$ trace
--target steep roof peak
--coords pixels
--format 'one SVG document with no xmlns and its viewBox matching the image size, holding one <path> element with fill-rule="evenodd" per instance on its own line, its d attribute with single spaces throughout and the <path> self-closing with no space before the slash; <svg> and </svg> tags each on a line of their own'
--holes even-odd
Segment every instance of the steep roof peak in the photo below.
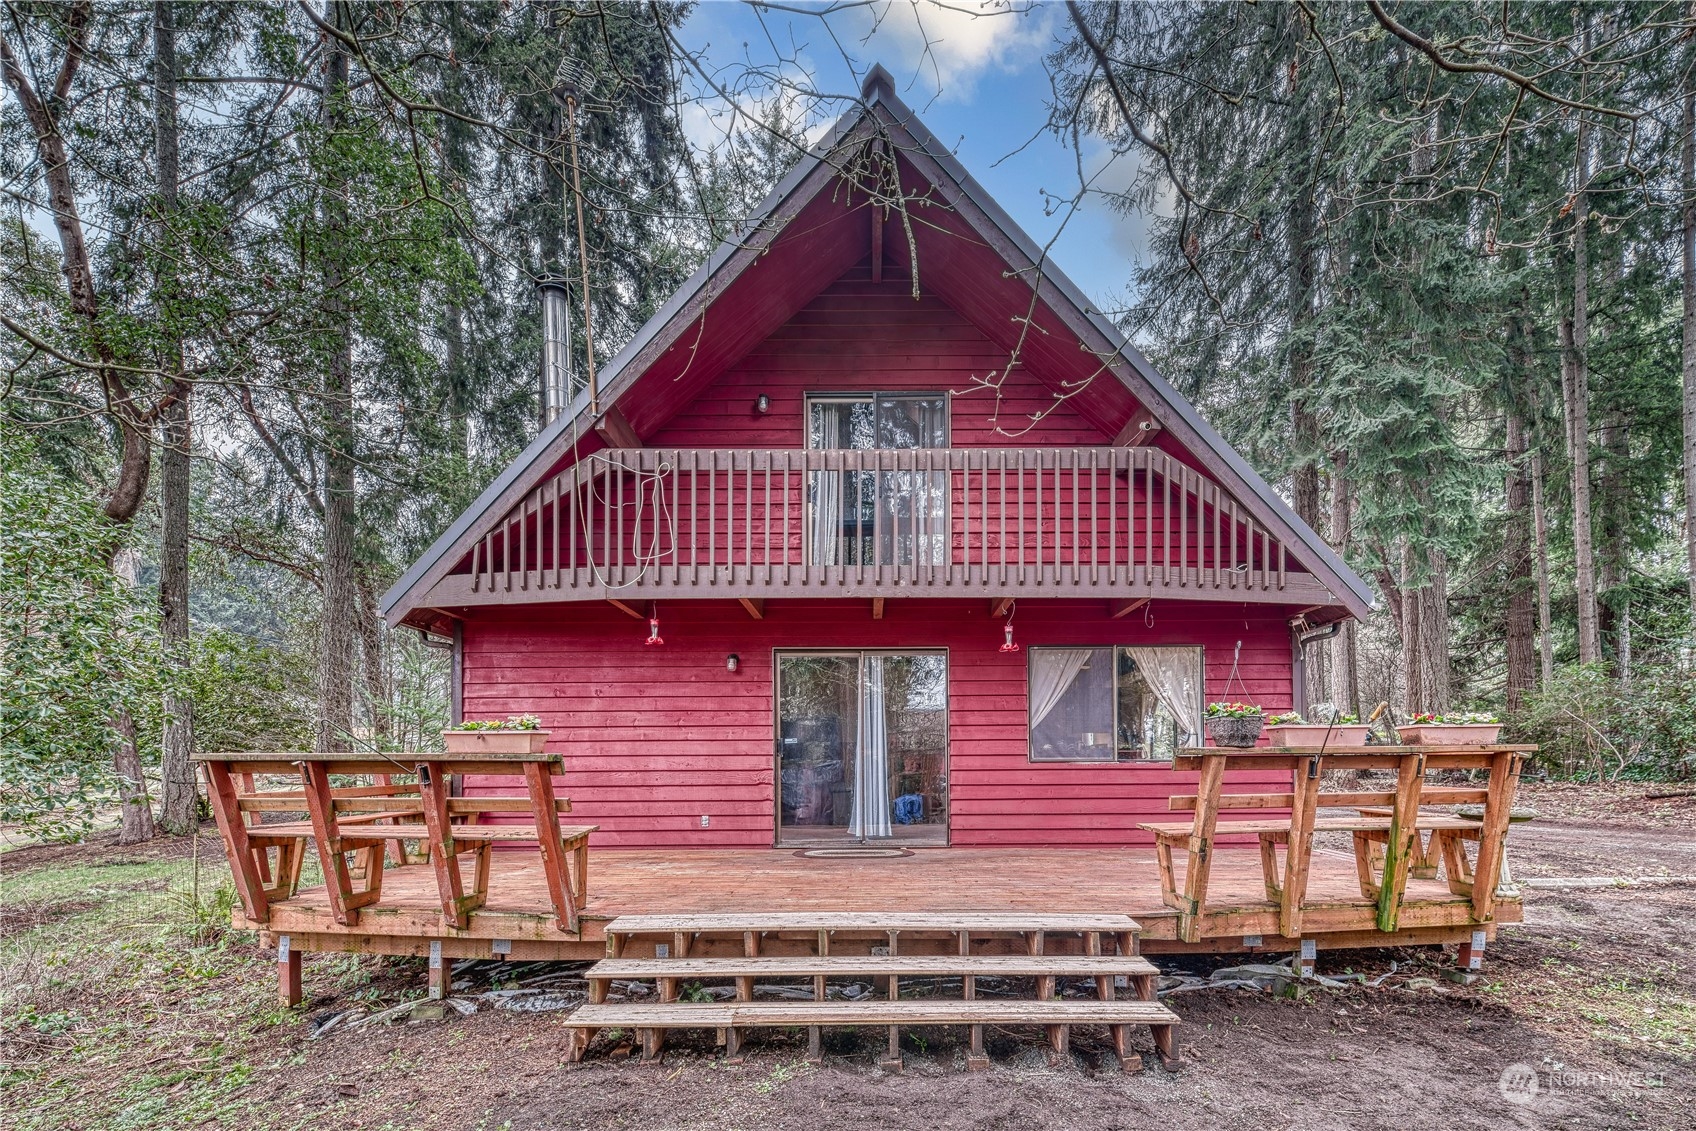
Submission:
<svg viewBox="0 0 1696 1131">
<path fill-rule="evenodd" d="M 1037 312 L 1051 325 L 1056 341 L 1075 335 L 1083 356 L 1096 359 L 1097 372 L 1133 396 L 1181 447 L 1197 456 L 1225 489 L 1254 508 L 1275 538 L 1297 550 L 1298 560 L 1321 577 L 1347 610 L 1360 617 L 1373 605 L 1370 589 L 1160 374 L 976 181 L 900 99 L 889 71 L 875 63 L 862 81 L 863 104 L 851 107 L 828 133 L 779 182 L 751 218 L 747 233 L 722 243 L 601 372 L 601 421 L 592 413 L 586 391 L 530 444 L 380 600 L 381 612 L 394 623 L 414 609 L 428 588 L 466 555 L 479 530 L 511 508 L 586 435 L 607 426 L 618 402 L 669 349 L 682 348 L 691 326 L 696 336 L 678 356 L 691 363 L 710 306 L 745 277 L 767 287 L 781 285 L 782 275 L 769 267 L 758 276 L 749 272 L 767 256 L 800 213 L 816 200 L 834 199 L 833 187 L 842 170 L 829 158 L 842 148 L 864 143 L 882 127 L 888 129 L 904 162 L 940 192 L 946 214 L 919 234 L 944 238 L 943 226 L 958 227 L 956 252 L 978 249 L 998 262 L 980 266 L 983 280 L 1025 280 L 1038 302 L 1021 297 L 1018 308 Z M 745 324 L 719 318 L 711 324 L 734 335 Z M 816 255 L 804 261 L 820 271 L 831 262 Z M 1023 343 L 1033 352 L 1040 342 Z"/>
<path fill-rule="evenodd" d="M 861 86 L 862 99 L 868 103 L 876 101 L 885 101 L 896 97 L 894 78 L 880 63 L 874 63 L 868 72 Z"/>
</svg>

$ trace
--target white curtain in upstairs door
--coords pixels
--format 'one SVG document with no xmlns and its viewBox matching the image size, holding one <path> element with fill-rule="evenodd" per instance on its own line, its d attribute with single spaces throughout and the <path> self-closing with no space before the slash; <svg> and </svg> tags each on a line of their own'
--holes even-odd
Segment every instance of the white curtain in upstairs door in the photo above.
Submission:
<svg viewBox="0 0 1696 1131">
<path fill-rule="evenodd" d="M 1040 723 L 1053 711 L 1091 657 L 1091 649 L 1041 648 L 1030 652 L 1030 720 L 1033 727 Z"/>
<path fill-rule="evenodd" d="M 1127 651 L 1146 683 L 1176 720 L 1178 727 L 1189 735 L 1192 741 L 1199 738 L 1202 731 L 1201 710 L 1201 649 L 1186 647 L 1128 647 Z"/>
<path fill-rule="evenodd" d="M 892 835 L 889 790 L 889 760 L 884 681 L 884 658 L 873 655 L 865 658 L 862 664 L 862 686 L 860 700 L 859 738 L 855 761 L 855 776 L 849 835 L 862 838 L 887 837 Z"/>
<path fill-rule="evenodd" d="M 833 470 L 824 470 L 811 473 L 811 517 L 810 544 L 811 560 L 814 565 L 829 566 L 842 564 L 841 544 L 843 533 L 842 488 L 843 474 Z M 824 402 L 811 404 L 819 441 L 818 447 L 824 450 L 839 449 L 843 410 L 849 406 L 837 403 Z"/>
</svg>

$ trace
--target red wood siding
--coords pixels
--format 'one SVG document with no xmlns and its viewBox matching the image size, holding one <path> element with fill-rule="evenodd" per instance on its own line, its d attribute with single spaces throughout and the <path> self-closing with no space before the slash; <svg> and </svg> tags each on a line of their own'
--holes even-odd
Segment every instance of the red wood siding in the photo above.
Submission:
<svg viewBox="0 0 1696 1131">
<path fill-rule="evenodd" d="M 804 397 L 811 392 L 951 391 L 951 444 L 955 447 L 1101 445 L 1113 439 L 1085 422 L 1068 402 L 1056 403 L 1053 391 L 1022 367 L 1000 382 L 1000 396 L 980 384 L 1005 370 L 1010 355 L 925 287 L 914 301 L 907 279 L 887 276 L 882 284 L 871 284 L 868 263 L 850 270 L 720 376 L 658 432 L 643 439 L 650 447 L 804 448 L 805 442 Z M 770 397 L 770 411 L 762 416 L 753 407 L 761 393 Z M 1028 417 L 1047 411 L 1033 427 Z"/>
<path fill-rule="evenodd" d="M 603 603 L 473 611 L 464 630 L 464 703 L 469 719 L 535 712 L 552 731 L 549 747 L 565 757 L 562 792 L 573 799 L 575 819 L 602 826 L 597 845 L 759 847 L 773 843 L 773 649 L 944 648 L 949 650 L 951 838 L 955 845 L 1089 846 L 1149 843 L 1134 827 L 1139 820 L 1170 819 L 1166 797 L 1193 789 L 1194 777 L 1157 766 L 1033 763 L 1028 760 L 1026 654 L 1000 654 L 1001 621 L 990 617 L 987 600 L 912 599 L 887 601 L 883 620 L 873 620 L 866 600 L 773 601 L 758 622 L 732 601 L 661 603 L 663 647 L 645 647 L 646 625 Z M 1271 711 L 1290 709 L 1290 645 L 1283 611 L 1237 605 L 1158 601 L 1118 621 L 1106 618 L 1104 601 L 1023 601 L 1016 610 L 1016 632 L 1021 644 L 1199 644 L 1205 648 L 1207 697 L 1222 697 L 1236 641 L 1243 642 L 1240 674 L 1250 696 Z M 731 651 L 741 656 L 740 672 L 728 673 L 724 662 Z M 473 790 L 496 785 L 473 780 Z"/>
</svg>

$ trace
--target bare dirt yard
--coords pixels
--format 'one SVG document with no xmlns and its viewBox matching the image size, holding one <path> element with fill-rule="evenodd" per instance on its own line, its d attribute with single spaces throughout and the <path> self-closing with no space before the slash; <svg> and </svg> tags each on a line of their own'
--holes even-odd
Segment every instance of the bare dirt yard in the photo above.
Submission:
<svg viewBox="0 0 1696 1131">
<path fill-rule="evenodd" d="M 130 851 L 107 842 L 17 849 L 0 855 L 0 1100 L 8 1129 L 203 1127 L 781 1129 L 856 1125 L 886 1128 L 1579 1128 L 1689 1129 L 1696 1056 L 1696 797 L 1647 799 L 1654 786 L 1527 785 L 1521 795 L 1542 817 L 1512 832 L 1513 876 L 1526 890 L 1526 920 L 1489 949 L 1484 982 L 1464 987 L 1441 979 L 1454 958 L 1423 949 L 1320 954 L 1320 973 L 1364 973 L 1370 983 L 1287 996 L 1246 988 L 1188 988 L 1165 999 L 1181 1014 L 1185 1071 L 1122 1076 L 1084 1032 L 1068 1061 L 1052 1065 L 1034 1036 L 997 1035 L 989 1073 L 966 1074 L 959 1037 L 939 1033 L 908 1044 L 904 1074 L 877 1071 L 870 1050 L 882 1033 L 828 1037 L 824 1067 L 804 1065 L 800 1037 L 756 1035 L 745 1064 L 725 1065 L 706 1038 L 677 1037 L 660 1064 L 642 1065 L 615 1034 L 578 1067 L 561 1064 L 563 1013 L 533 1009 L 572 994 L 571 968 L 462 969 L 472 1013 L 425 1020 L 404 1009 L 393 1023 L 351 1021 L 423 997 L 422 961 L 309 955 L 303 1009 L 276 1007 L 272 958 L 251 935 L 231 931 L 215 838 Z M 1161 962 L 1175 974 L 1207 974 L 1220 961 Z M 500 989 L 539 981 L 547 990 L 503 994 Z"/>
</svg>

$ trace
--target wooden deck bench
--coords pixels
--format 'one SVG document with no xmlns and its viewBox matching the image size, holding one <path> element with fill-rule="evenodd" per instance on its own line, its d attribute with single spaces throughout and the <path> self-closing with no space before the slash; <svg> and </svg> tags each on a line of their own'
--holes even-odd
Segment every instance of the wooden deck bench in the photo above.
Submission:
<svg viewBox="0 0 1696 1131">
<path fill-rule="evenodd" d="M 435 870 L 445 926 L 467 930 L 471 913 L 487 902 L 490 848 L 495 842 L 537 844 L 558 928 L 575 934 L 587 896 L 587 841 L 595 827 L 557 825 L 558 815 L 570 811 L 570 800 L 554 796 L 552 777 L 558 756 L 545 753 L 456 755 L 440 753 L 280 752 L 195 755 L 206 769 L 213 810 L 236 875 L 238 892 L 249 920 L 266 923 L 270 902 L 293 896 L 307 839 L 316 843 L 332 913 L 338 925 L 355 926 L 359 910 L 380 900 L 386 850 L 404 864 L 409 841 L 424 846 L 421 858 Z M 448 797 L 448 783 L 455 774 L 523 775 L 528 795 L 521 797 Z M 255 791 L 256 775 L 297 775 L 299 790 Z M 331 786 L 331 775 L 371 776 L 379 780 L 370 786 Z M 306 813 L 306 821 L 255 824 L 265 813 Z M 529 824 L 479 824 L 484 816 L 529 815 Z M 469 892 L 457 858 L 468 852 L 476 858 Z M 397 774 L 412 774 L 416 783 L 393 783 Z"/>
<path fill-rule="evenodd" d="M 1195 811 L 1190 822 L 1145 822 L 1137 827 L 1154 835 L 1164 901 L 1179 912 L 1178 936 L 1186 942 L 1200 941 L 1215 838 L 1239 833 L 1258 838 L 1267 899 L 1278 906 L 1279 934 L 1299 939 L 1314 835 L 1320 832 L 1352 833 L 1362 896 L 1376 903 L 1375 926 L 1382 931 L 1396 931 L 1408 877 L 1435 878 L 1435 852 L 1441 854 L 1450 874 L 1451 894 L 1471 897 L 1473 920 L 1482 923 L 1490 920 L 1508 814 L 1526 746 L 1448 747 L 1387 746 L 1346 748 L 1200 748 L 1181 751 L 1173 767 L 1201 771 L 1196 794 L 1172 797 L 1170 807 Z M 1398 775 L 1394 791 L 1323 793 L 1320 787 L 1327 769 L 1391 769 Z M 1226 794 L 1222 788 L 1226 768 L 1287 771 L 1292 775 L 1288 791 Z M 1490 773 L 1487 787 L 1425 788 L 1424 776 L 1431 769 L 1482 769 Z M 1477 820 L 1421 810 L 1421 804 L 1483 802 L 1483 817 Z M 1223 810 L 1288 808 L 1289 817 L 1242 820 L 1220 819 Z M 1188 860 L 1181 892 L 1176 881 L 1173 847 L 1183 847 Z M 1354 816 L 1319 817 L 1320 807 L 1356 807 Z M 1464 839 L 1478 842 L 1478 862 L 1470 865 L 1461 846 Z M 1474 871 L 1490 875 L 1488 892 L 1473 877 Z M 1422 844 L 1421 833 L 1430 833 L 1433 850 Z M 1279 844 L 1286 849 L 1281 869 L 1276 855 Z"/>
<path fill-rule="evenodd" d="M 1314 817 L 1309 827 L 1310 832 L 1344 832 L 1352 834 L 1362 898 L 1376 901 L 1382 892 L 1385 852 L 1394 824 L 1388 812 L 1375 811 L 1352 817 Z M 1213 835 L 1254 834 L 1259 840 L 1264 885 L 1268 901 L 1283 904 L 1285 886 L 1276 853 L 1280 845 L 1287 850 L 1292 830 L 1300 831 L 1292 818 L 1216 822 Z M 1409 870 L 1418 878 L 1434 878 L 1434 872 L 1427 875 L 1426 856 L 1418 833 L 1429 832 L 1435 837 L 1470 832 L 1476 840 L 1480 821 L 1423 812 L 1419 813 Z M 1172 876 L 1172 846 L 1189 840 L 1194 834 L 1193 822 L 1149 822 L 1137 827 L 1155 834 L 1163 888 L 1170 896 L 1169 905 L 1178 899 Z M 1470 881 L 1464 893 L 1451 886 L 1455 894 L 1470 893 Z"/>
</svg>

